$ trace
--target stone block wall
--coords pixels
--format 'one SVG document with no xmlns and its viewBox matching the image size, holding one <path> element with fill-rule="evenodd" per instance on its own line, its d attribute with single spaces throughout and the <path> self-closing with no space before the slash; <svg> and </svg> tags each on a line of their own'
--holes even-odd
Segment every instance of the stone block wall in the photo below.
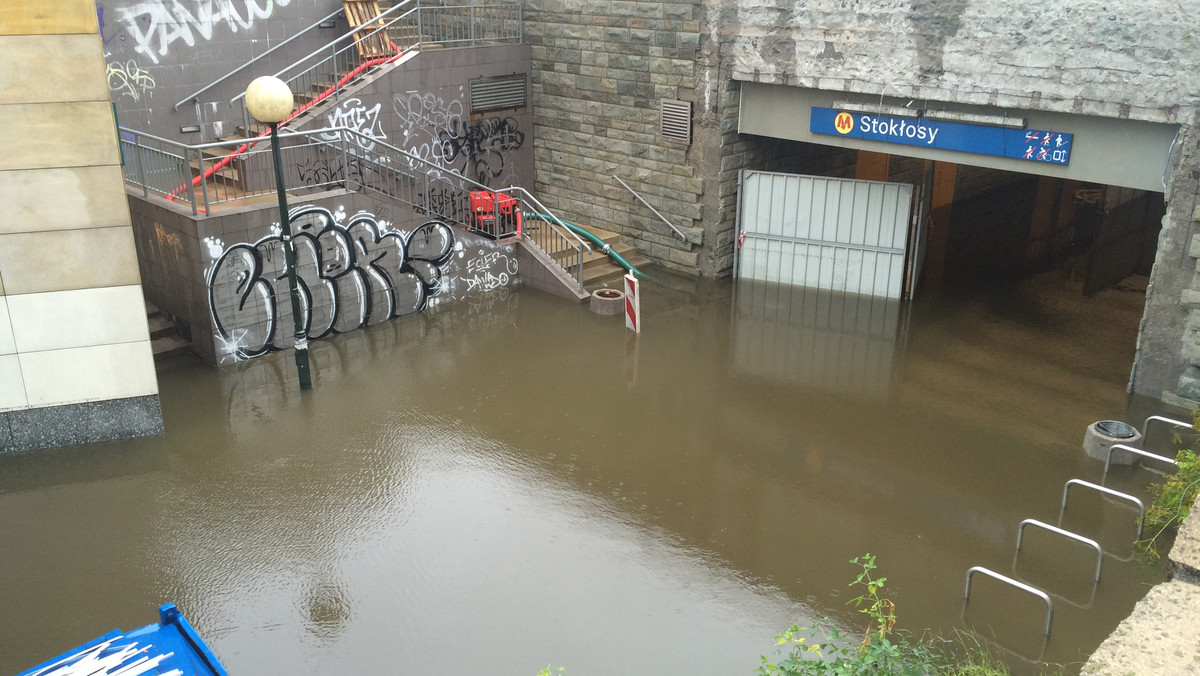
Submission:
<svg viewBox="0 0 1200 676">
<path fill-rule="evenodd" d="M 95 11 L 89 0 L 68 0 L 48 6 L 35 0 L 8 0 L 0 14 L 0 110 L 0 124 L 7 131 L 0 143 L 0 193 L 9 214 L 0 224 L 0 452 L 97 441 L 162 432 L 157 383 L 123 183 Z"/>
<path fill-rule="evenodd" d="M 695 273 L 702 265 L 699 248 L 711 234 L 704 230 L 705 182 L 695 163 L 706 147 L 716 149 L 716 137 L 696 129 L 691 146 L 659 136 L 659 112 L 661 99 L 692 101 L 695 120 L 713 103 L 696 94 L 705 73 L 700 64 L 702 8 L 699 4 L 617 0 L 603 0 L 582 5 L 564 0 L 530 0 L 525 7 L 525 37 L 532 46 L 536 138 L 537 192 L 548 206 L 569 220 L 618 232 L 633 241 L 639 252 L 672 269 Z M 612 177 L 619 176 L 685 234 L 683 241 Z"/>
<path fill-rule="evenodd" d="M 1050 4 L 1037 0 L 1017 0 L 1001 3 L 978 0 L 905 0 L 901 2 L 816 0 L 799 5 L 785 0 L 725 4 L 726 50 L 731 77 L 742 80 L 907 97 L 936 102 L 955 102 L 1167 122 L 1181 121 L 1200 101 L 1199 74 L 1195 68 L 1180 68 L 1180 60 L 1190 60 L 1200 46 L 1200 37 L 1193 29 L 1194 17 L 1185 5 L 1169 0 L 1109 2 L 1102 0 L 1070 0 Z"/>
</svg>

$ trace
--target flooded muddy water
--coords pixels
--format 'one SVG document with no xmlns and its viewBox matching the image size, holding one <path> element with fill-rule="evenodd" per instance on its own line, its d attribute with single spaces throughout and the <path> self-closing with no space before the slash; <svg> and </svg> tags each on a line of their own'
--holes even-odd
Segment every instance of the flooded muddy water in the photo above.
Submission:
<svg viewBox="0 0 1200 676">
<path fill-rule="evenodd" d="M 156 605 L 174 600 L 234 674 L 436 673 L 531 676 L 548 664 L 566 666 L 571 676 L 750 674 L 781 628 L 826 615 L 855 630 L 862 620 L 847 604 L 855 555 L 875 553 L 903 629 L 951 634 L 970 625 L 999 640 L 999 653 L 1020 671 L 1038 657 L 1078 667 L 1164 572 L 1127 563 L 1135 514 L 1083 492 L 1073 493 L 1063 523 L 1103 542 L 1102 581 L 1093 588 L 1094 553 L 1030 529 L 1019 557 L 1013 556 L 1018 524 L 1027 517 L 1057 524 L 1064 482 L 1075 477 L 1099 482 L 1102 465 L 1082 456 L 1084 427 L 1106 417 L 1139 422 L 1156 407 L 1124 396 L 1144 295 L 1114 289 L 1083 299 L 1077 285 L 1054 272 L 1016 285 L 897 304 L 773 287 L 668 278 L 644 284 L 643 335 L 628 336 L 621 322 L 530 290 L 503 291 L 313 344 L 314 390 L 301 396 L 287 352 L 216 370 L 183 359 L 159 372 L 166 435 L 158 437 L 0 457 L 0 674 L 14 673 L 113 628 L 131 629 L 156 620 Z M 1042 644 L 1042 603 L 979 578 L 964 610 L 964 575 L 979 564 L 1057 593 L 1052 635 Z M 1152 474 L 1120 467 L 1106 484 L 1141 494 Z"/>
</svg>

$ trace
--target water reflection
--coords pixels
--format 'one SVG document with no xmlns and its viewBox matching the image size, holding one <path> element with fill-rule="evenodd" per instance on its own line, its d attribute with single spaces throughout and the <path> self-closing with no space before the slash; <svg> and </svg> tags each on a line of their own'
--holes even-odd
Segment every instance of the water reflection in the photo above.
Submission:
<svg viewBox="0 0 1200 676">
<path fill-rule="evenodd" d="M 166 436 L 0 458 L 0 673 L 12 673 L 113 627 L 137 627 L 161 601 L 176 600 L 235 673 L 341 673 L 351 670 L 532 674 L 549 662 L 591 674 L 747 674 L 782 626 L 819 614 L 856 627 L 861 618 L 845 607 L 850 558 L 868 551 L 878 555 L 904 628 L 952 631 L 961 625 L 963 574 L 974 564 L 1002 571 L 1012 564 L 1017 525 L 1026 517 L 1054 522 L 1064 481 L 1078 477 L 1098 482 L 1101 469 L 1078 450 L 1085 425 L 1102 418 L 1127 418 L 1123 387 L 1137 326 L 1137 299 L 1099 295 L 1089 309 L 1053 284 L 912 307 L 663 276 L 643 287 L 644 334 L 631 340 L 620 322 L 530 291 L 506 291 L 312 344 L 314 391 L 301 397 L 288 355 L 273 355 L 216 371 L 183 363 L 160 375 Z M 1089 653 L 1162 573 L 1108 560 L 1090 607 L 1059 609 L 1046 657 L 1070 663 Z M 1004 620 L 1041 628 L 1041 615 L 986 587 L 972 602 L 971 620 L 1002 633 Z M 1018 572 L 1050 583 L 1078 561 L 1031 537 Z M 1089 508 L 1073 495 L 1068 515 L 1116 529 L 1123 516 Z M 1107 482 L 1118 490 L 1141 491 L 1148 473 L 1120 467 Z M 1069 585 L 1051 585 L 1073 600 L 1087 595 Z"/>
<path fill-rule="evenodd" d="M 733 310 L 733 367 L 738 374 L 863 398 L 889 397 L 893 391 L 905 345 L 907 305 L 894 299 L 748 281 L 737 284 Z"/>
</svg>

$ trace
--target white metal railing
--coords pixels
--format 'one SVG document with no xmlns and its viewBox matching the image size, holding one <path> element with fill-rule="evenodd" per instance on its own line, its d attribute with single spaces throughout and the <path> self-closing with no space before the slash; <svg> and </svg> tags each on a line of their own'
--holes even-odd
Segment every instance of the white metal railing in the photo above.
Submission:
<svg viewBox="0 0 1200 676">
<path fill-rule="evenodd" d="M 645 200 L 642 196 L 619 177 L 614 174 L 610 176 L 624 187 L 639 201 L 653 213 L 673 231 L 675 235 L 679 237 L 681 241 L 686 241 L 686 236 L 672 223 L 656 209 Z"/>
<path fill-rule="evenodd" d="M 312 106 L 330 96 L 337 99 L 345 88 L 407 54 L 419 52 L 426 43 L 447 47 L 467 47 L 488 44 L 520 43 L 522 39 L 521 22 L 522 6 L 519 2 L 457 5 L 424 5 L 421 0 L 405 0 L 379 14 L 378 21 L 352 30 L 273 74 L 283 80 L 301 99 L 302 107 Z M 265 128 L 255 123 L 245 108 L 243 91 L 230 100 L 231 107 L 242 103 L 242 127 L 247 137 Z M 391 46 L 388 53 L 366 58 L 361 54 L 374 52 L 373 47 L 383 42 Z"/>
<path fill-rule="evenodd" d="M 479 231 L 471 212 L 470 193 L 475 190 L 493 193 L 495 205 L 502 195 L 515 199 L 522 212 L 546 214 L 547 219 L 527 219 L 520 225 L 522 237 L 544 251 L 583 289 L 583 255 L 592 248 L 527 191 L 519 187 L 495 189 L 465 177 L 457 172 L 354 130 L 347 130 L 349 141 L 345 143 L 354 180 L 365 189 L 376 192 L 412 206 L 420 213 L 432 213 L 463 226 Z M 508 226 L 511 230 L 515 224 L 509 222 Z"/>
<path fill-rule="evenodd" d="M 311 31 L 321 28 L 337 16 L 343 13 L 343 7 L 338 9 L 323 17 L 297 33 L 278 43 L 255 57 L 182 99 L 173 106 L 174 110 L 178 110 L 182 105 L 190 101 L 198 102 L 201 94 L 215 87 L 240 72 L 269 56 L 288 44 L 302 37 Z"/>
<path fill-rule="evenodd" d="M 592 249 L 526 190 L 517 186 L 497 190 L 346 126 L 279 133 L 285 191 L 301 193 L 338 188 L 370 190 L 404 204 L 423 215 L 431 215 L 460 226 L 487 233 L 471 214 L 470 192 L 491 192 L 493 204 L 501 202 L 501 195 L 513 199 L 524 213 L 542 213 L 548 217 L 523 224 L 521 237 L 541 249 L 582 287 L 583 254 Z M 119 128 L 125 180 L 142 188 L 145 197 L 152 193 L 189 205 L 193 214 L 209 214 L 214 205 L 277 192 L 269 139 L 254 139 L 187 145 L 123 127 Z M 498 234 L 501 224 L 492 222 Z"/>
</svg>

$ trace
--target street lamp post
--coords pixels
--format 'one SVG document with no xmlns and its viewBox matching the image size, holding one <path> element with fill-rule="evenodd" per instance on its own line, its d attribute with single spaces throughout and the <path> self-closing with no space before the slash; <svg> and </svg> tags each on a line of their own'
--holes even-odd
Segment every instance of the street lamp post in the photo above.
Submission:
<svg viewBox="0 0 1200 676">
<path fill-rule="evenodd" d="M 295 359 L 301 391 L 311 389 L 307 335 L 301 316 L 301 306 L 295 270 L 295 250 L 290 226 L 277 130 L 278 124 L 290 115 L 294 107 L 294 97 L 286 83 L 274 76 L 262 76 L 251 82 L 245 92 L 245 103 L 248 111 L 255 119 L 270 125 L 272 154 L 277 187 L 281 230 L 294 327 Z"/>
</svg>

